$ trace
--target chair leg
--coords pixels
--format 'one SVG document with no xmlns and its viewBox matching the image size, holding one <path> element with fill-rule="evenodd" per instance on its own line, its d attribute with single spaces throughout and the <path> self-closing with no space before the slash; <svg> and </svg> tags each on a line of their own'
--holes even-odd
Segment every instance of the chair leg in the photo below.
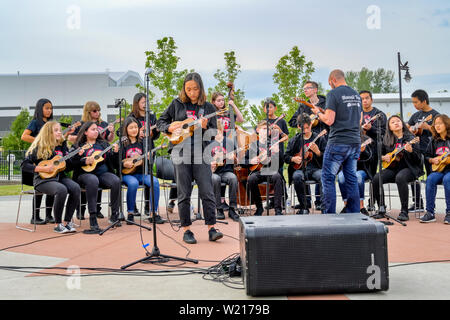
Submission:
<svg viewBox="0 0 450 320">
<path fill-rule="evenodd" d="M 34 221 L 34 225 L 33 229 L 31 229 L 19 226 L 19 221 L 18 223 L 19 218 L 21 203 L 21 201 L 23 193 L 21 193 L 19 199 L 18 209 L 16 219 L 16 228 L 21 230 L 31 232 L 35 232 L 36 230 L 36 204 L 35 195 L 33 195 L 34 208 L 35 208 L 34 212 L 33 213 Z"/>
</svg>

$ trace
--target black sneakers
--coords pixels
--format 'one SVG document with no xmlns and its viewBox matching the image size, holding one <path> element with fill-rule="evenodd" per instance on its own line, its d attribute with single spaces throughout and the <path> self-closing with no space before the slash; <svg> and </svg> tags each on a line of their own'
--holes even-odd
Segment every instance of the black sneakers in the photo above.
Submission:
<svg viewBox="0 0 450 320">
<path fill-rule="evenodd" d="M 131 221 L 132 222 L 134 222 L 134 217 L 135 213 L 128 213 L 126 221 L 127 226 L 128 225 L 132 225 Z"/>
<path fill-rule="evenodd" d="M 183 241 L 189 244 L 196 244 L 197 242 L 195 238 L 193 233 L 189 230 L 188 230 L 184 233 L 183 237 Z"/>
<path fill-rule="evenodd" d="M 94 212 L 93 214 L 91 214 L 89 218 L 90 224 L 90 229 L 87 229 L 83 230 L 83 233 L 86 234 L 99 234 L 102 230 L 99 226 L 97 222 L 97 216 Z"/>
<path fill-rule="evenodd" d="M 45 221 L 47 223 L 49 223 L 54 224 L 55 222 L 54 218 L 50 215 L 51 216 L 46 216 Z"/>
<path fill-rule="evenodd" d="M 175 205 L 175 201 L 173 200 L 171 200 L 167 206 L 167 210 L 169 213 L 173 213 L 173 212 Z"/>
<path fill-rule="evenodd" d="M 448 213 L 447 213 L 444 219 L 444 223 L 446 224 L 450 224 L 450 214 Z"/>
<path fill-rule="evenodd" d="M 113 224 L 114 223 L 117 221 L 116 225 L 114 226 L 121 227 L 121 223 L 119 218 L 119 214 L 117 211 L 116 213 L 112 213 L 110 219 L 109 218 L 109 223 Z"/>
<path fill-rule="evenodd" d="M 402 211 L 401 211 L 397 219 L 400 221 L 408 221 L 409 219 L 408 212 Z"/>
<path fill-rule="evenodd" d="M 283 215 L 283 214 L 281 209 L 276 208 L 275 211 L 275 215 Z"/>
<path fill-rule="evenodd" d="M 100 212 L 99 211 L 96 215 L 97 218 L 102 219 L 104 218 L 103 214 Z"/>
<path fill-rule="evenodd" d="M 37 216 L 35 220 L 34 217 L 31 218 L 30 223 L 32 224 L 41 225 L 45 225 L 46 223 L 46 221 Z"/>
<path fill-rule="evenodd" d="M 219 208 L 217 210 L 216 218 L 219 220 L 223 220 L 225 219 L 225 215 L 223 209 Z"/>
<path fill-rule="evenodd" d="M 301 209 L 297 211 L 296 215 L 309 215 L 310 211 L 309 213 L 309 209 Z"/>
<path fill-rule="evenodd" d="M 360 209 L 360 212 L 365 215 L 368 216 L 369 216 L 369 214 L 368 210 L 364 207 Z"/>
<path fill-rule="evenodd" d="M 265 210 L 261 207 L 257 207 L 257 209 L 255 213 L 254 212 L 254 216 L 262 216 L 262 214 L 264 211 Z"/>
<path fill-rule="evenodd" d="M 166 221 L 163 219 L 162 219 L 160 215 L 156 215 L 155 218 L 155 223 L 158 224 L 164 224 Z M 149 223 L 153 223 L 153 217 L 149 217 L 148 219 Z"/>
<path fill-rule="evenodd" d="M 215 229 L 216 228 L 212 228 L 208 230 L 209 237 L 209 241 L 215 241 L 222 238 L 223 236 L 223 234 Z"/>
<path fill-rule="evenodd" d="M 239 221 L 239 216 L 235 211 L 233 207 L 229 207 L 229 211 L 228 214 L 230 218 L 234 221 Z"/>
<path fill-rule="evenodd" d="M 435 218 L 434 214 L 433 214 L 429 212 L 427 212 L 420 220 L 421 223 L 425 223 L 436 222 L 436 218 Z"/>
</svg>

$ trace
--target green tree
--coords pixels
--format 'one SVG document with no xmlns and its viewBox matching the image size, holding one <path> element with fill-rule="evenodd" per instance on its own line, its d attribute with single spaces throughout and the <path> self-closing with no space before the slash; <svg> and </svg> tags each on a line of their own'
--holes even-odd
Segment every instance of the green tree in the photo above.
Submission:
<svg viewBox="0 0 450 320">
<path fill-rule="evenodd" d="M 277 110 L 276 115 L 278 116 L 285 112 L 287 121 L 290 119 L 297 109 L 298 104 L 292 98 L 297 97 L 304 96 L 303 91 L 303 86 L 304 82 L 311 79 L 311 74 L 315 71 L 312 61 L 308 61 L 297 46 L 294 46 L 290 52 L 280 58 L 276 66 L 276 71 L 273 76 L 274 83 L 277 84 L 278 92 L 273 94 L 271 98 L 277 105 Z M 265 114 L 263 111 L 264 101 L 261 101 L 260 105 L 252 105 L 249 109 L 253 111 L 253 116 L 250 120 L 253 126 L 259 121 L 265 118 Z M 294 134 L 294 130 L 290 128 L 290 135 Z"/>
<path fill-rule="evenodd" d="M 386 70 L 383 68 L 378 68 L 377 70 L 373 71 L 365 67 L 364 67 L 359 71 L 350 71 L 346 72 L 346 80 L 348 85 L 358 91 L 364 90 L 368 90 L 374 93 L 393 93 L 397 92 L 397 88 L 394 84 L 394 79 L 395 73 L 390 70 Z"/>
<path fill-rule="evenodd" d="M 149 100 L 157 116 L 165 110 L 165 109 L 178 94 L 182 87 L 184 79 L 188 72 L 193 72 L 193 70 L 189 71 L 186 69 L 179 71 L 177 69 L 180 57 L 176 56 L 176 51 L 177 47 L 173 38 L 171 37 L 165 37 L 157 41 L 157 49 L 154 51 L 146 51 L 146 68 L 150 68 L 154 71 L 149 76 L 149 83 L 161 93 L 161 99 L 156 99 L 156 92 L 149 91 Z M 143 92 L 145 92 L 145 87 L 138 85 L 138 88 Z"/>
<path fill-rule="evenodd" d="M 12 123 L 10 127 L 10 132 L 7 136 L 2 139 L 2 146 L 5 151 L 10 150 L 26 150 L 30 145 L 30 143 L 25 142 L 21 140 L 21 136 L 28 125 L 32 118 L 27 109 L 22 109 L 20 113 Z"/>
<path fill-rule="evenodd" d="M 230 82 L 234 83 L 238 75 L 241 71 L 241 65 L 237 63 L 234 50 L 229 52 L 225 52 L 224 56 L 225 62 L 225 71 L 222 71 L 218 68 L 213 77 L 217 80 L 217 85 L 213 88 L 208 88 L 208 100 L 211 101 L 211 97 L 213 92 L 219 92 L 226 95 L 226 103 L 228 103 L 228 99 L 227 96 L 229 92 L 229 88 L 227 87 L 227 83 Z M 235 95 L 234 101 L 236 105 L 239 109 L 245 118 L 249 111 L 246 109 L 248 102 L 245 98 L 245 92 L 241 89 L 237 89 L 235 86 L 234 97 Z"/>
</svg>

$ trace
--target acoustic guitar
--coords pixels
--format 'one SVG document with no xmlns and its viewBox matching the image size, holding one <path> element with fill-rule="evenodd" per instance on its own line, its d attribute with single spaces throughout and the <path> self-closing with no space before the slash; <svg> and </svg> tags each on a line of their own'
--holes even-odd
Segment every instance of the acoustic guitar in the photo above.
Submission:
<svg viewBox="0 0 450 320">
<path fill-rule="evenodd" d="M 420 140 L 420 138 L 419 137 L 415 137 L 414 139 L 408 142 L 403 146 L 399 148 L 395 148 L 393 151 L 387 154 L 391 156 L 391 160 L 389 162 L 383 161 L 382 164 L 382 168 L 385 169 L 391 166 L 395 162 L 397 162 L 401 160 L 401 156 L 400 153 L 405 149 L 406 145 L 410 144 L 411 145 L 419 142 Z"/>
<path fill-rule="evenodd" d="M 143 155 L 139 155 L 129 158 L 123 159 L 122 161 L 123 163 L 128 161 L 132 163 L 132 167 L 128 168 L 123 167 L 122 172 L 125 175 L 134 173 L 136 171 L 137 167 L 141 166 L 145 157 L 144 153 Z M 160 146 L 153 148 L 150 152 L 149 157 L 150 157 L 157 151 L 168 147 L 168 141 L 163 142 Z"/>
<path fill-rule="evenodd" d="M 76 155 L 81 149 L 86 150 L 92 147 L 90 144 L 87 144 L 82 147 L 80 147 L 63 157 L 59 155 L 55 155 L 52 159 L 46 160 L 39 162 L 38 166 L 42 166 L 47 167 L 52 165 L 56 168 L 51 172 L 40 172 L 39 174 L 42 179 L 47 179 L 55 177 L 58 173 L 64 171 L 66 167 L 66 160 L 67 160 Z"/>
<path fill-rule="evenodd" d="M 93 158 L 94 160 L 92 164 L 88 165 L 82 166 L 82 169 L 86 172 L 90 172 L 94 171 L 98 163 L 103 161 L 104 160 L 103 155 L 113 148 L 114 146 L 119 144 L 119 140 L 102 151 L 98 150 L 93 152 L 89 157 Z M 127 140 L 127 137 L 122 137 L 121 142 L 122 140 L 122 142 Z M 88 157 L 84 158 L 85 159 Z"/>
<path fill-rule="evenodd" d="M 323 130 L 322 130 L 310 144 L 306 147 L 304 152 L 305 156 L 304 160 L 299 164 L 295 163 L 293 164 L 293 168 L 296 170 L 300 169 L 302 167 L 303 163 L 304 162 L 305 162 L 305 166 L 312 160 L 313 156 L 313 152 L 309 151 L 312 144 L 316 142 L 319 138 L 327 134 L 327 130 L 325 129 Z M 295 154 L 296 157 L 302 157 L 303 153 L 302 148 L 301 148 L 299 153 Z"/>
<path fill-rule="evenodd" d="M 432 167 L 432 171 L 435 172 L 442 172 L 450 162 L 450 156 L 449 158 L 450 152 L 446 152 L 440 156 L 439 157 L 439 163 L 437 164 L 433 164 Z"/>
<path fill-rule="evenodd" d="M 362 143 L 360 148 L 361 152 L 362 152 L 365 147 L 373 142 L 372 138 L 369 138 Z"/>
<path fill-rule="evenodd" d="M 293 100 L 297 102 L 305 105 L 312 109 L 315 108 L 317 108 L 321 111 L 319 112 L 325 113 L 325 110 L 319 107 L 315 106 L 309 102 L 303 99 L 296 97 L 292 99 L 295 99 Z"/>
<path fill-rule="evenodd" d="M 175 121 L 171 124 L 181 124 L 181 130 L 178 134 L 172 133 L 164 133 L 164 135 L 168 137 L 169 141 L 170 142 L 175 145 L 180 143 L 187 139 L 193 135 L 195 129 L 199 128 L 201 123 L 202 119 L 208 119 L 213 117 L 217 115 L 223 115 L 229 110 L 223 109 L 207 115 L 202 118 L 198 118 L 197 120 L 191 119 L 193 118 L 188 118 L 182 121 Z"/>
</svg>

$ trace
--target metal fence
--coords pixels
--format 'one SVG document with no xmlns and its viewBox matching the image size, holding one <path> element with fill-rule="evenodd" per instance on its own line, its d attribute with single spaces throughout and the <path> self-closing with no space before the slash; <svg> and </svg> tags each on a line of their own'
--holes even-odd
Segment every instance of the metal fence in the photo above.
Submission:
<svg viewBox="0 0 450 320">
<path fill-rule="evenodd" d="M 21 163 L 25 157 L 26 150 L 11 150 L 9 151 L 0 151 L 0 181 L 21 181 L 21 166 L 20 168 Z"/>
</svg>

